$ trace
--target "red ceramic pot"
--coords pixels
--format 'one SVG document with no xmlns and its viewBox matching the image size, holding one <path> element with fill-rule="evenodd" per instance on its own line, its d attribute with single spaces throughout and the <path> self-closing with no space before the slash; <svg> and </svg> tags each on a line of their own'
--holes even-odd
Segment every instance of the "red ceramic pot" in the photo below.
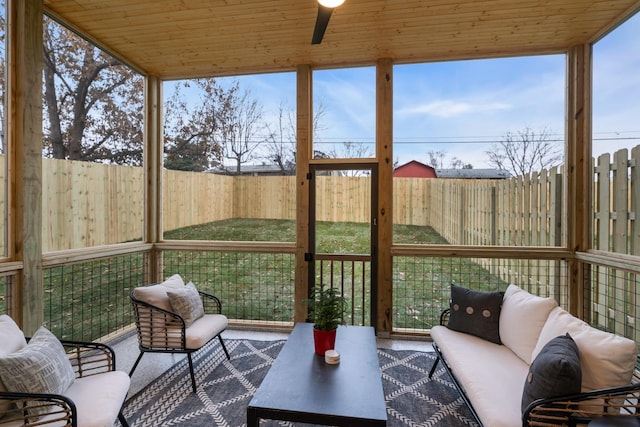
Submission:
<svg viewBox="0 0 640 427">
<path fill-rule="evenodd" d="M 314 335 L 314 339 L 315 353 L 324 357 L 326 350 L 330 350 L 335 348 L 336 332 L 338 330 L 326 331 L 319 330 L 314 327 L 313 331 Z"/>
</svg>

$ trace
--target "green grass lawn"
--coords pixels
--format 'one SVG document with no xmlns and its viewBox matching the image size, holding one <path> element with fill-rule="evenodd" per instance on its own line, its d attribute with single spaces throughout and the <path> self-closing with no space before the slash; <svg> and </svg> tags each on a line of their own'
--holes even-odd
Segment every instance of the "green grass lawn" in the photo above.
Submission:
<svg viewBox="0 0 640 427">
<path fill-rule="evenodd" d="M 251 318 L 287 321 L 291 319 L 294 272 L 292 267 L 285 272 L 268 267 L 274 262 L 270 255 L 240 254 L 183 253 L 176 256 L 197 260 L 198 265 L 206 266 L 201 282 L 212 285 L 210 290 L 233 304 L 229 309 L 240 318 Z M 450 283 L 456 283 L 479 289 L 495 290 L 506 288 L 506 283 L 472 260 L 457 258 L 436 258 L 398 257 L 394 260 L 394 326 L 406 328 L 428 328 L 437 323 L 440 313 L 448 304 Z M 275 220 L 231 219 L 180 229 L 165 233 L 165 239 L 219 240 L 240 241 L 295 241 L 295 221 Z M 316 233 L 317 245 L 314 253 L 370 254 L 370 231 L 367 223 L 344 223 L 318 222 Z M 428 226 L 394 225 L 394 242 L 408 244 L 449 244 L 445 239 Z M 359 288 L 354 290 L 354 320 L 364 317 L 369 322 L 368 309 L 370 297 Z M 363 275 L 362 266 L 357 264 L 354 271 L 332 273 L 348 283 Z M 316 283 L 328 283 L 331 279 L 331 272 L 316 273 Z M 164 261 L 169 269 L 180 271 L 180 262 Z M 369 272 L 365 272 L 364 290 L 370 289 Z M 256 277 L 255 270 L 260 270 L 260 277 Z"/>
<path fill-rule="evenodd" d="M 211 240 L 234 241 L 264 241 L 295 242 L 295 220 L 245 219 L 229 219 L 187 227 L 165 232 L 164 238 L 168 240 Z M 367 223 L 339 223 L 318 221 L 316 231 L 318 252 L 341 253 L 368 253 L 370 244 L 369 227 Z M 429 226 L 393 225 L 394 242 L 408 244 L 446 244 L 449 243 Z"/>
<path fill-rule="evenodd" d="M 270 253 L 244 253 L 193 251 L 166 251 L 163 256 L 164 277 L 178 272 L 188 280 L 193 280 L 199 289 L 215 294 L 223 300 L 224 312 L 229 318 L 265 321 L 289 321 L 293 319 L 295 260 L 292 254 Z M 128 293 L 133 287 L 143 284 L 144 258 L 140 253 L 74 264 L 70 266 L 45 269 L 45 317 L 47 325 L 60 337 L 87 340 L 96 339 L 132 322 Z M 436 323 L 441 310 L 448 305 L 449 285 L 453 282 L 480 289 L 506 288 L 506 284 L 471 259 L 451 258 L 395 257 L 393 269 L 394 305 L 394 326 L 406 328 L 428 328 Z M 193 226 L 166 232 L 164 238 L 168 240 L 202 240 L 295 242 L 295 221 L 234 219 Z M 317 227 L 317 253 L 369 254 L 371 249 L 368 224 L 318 222 Z M 447 244 L 446 240 L 429 227 L 395 225 L 394 242 L 410 244 Z M 365 277 L 365 284 L 354 290 L 353 304 L 356 314 L 367 313 L 370 299 L 370 276 L 359 266 L 344 279 L 360 276 Z"/>
</svg>

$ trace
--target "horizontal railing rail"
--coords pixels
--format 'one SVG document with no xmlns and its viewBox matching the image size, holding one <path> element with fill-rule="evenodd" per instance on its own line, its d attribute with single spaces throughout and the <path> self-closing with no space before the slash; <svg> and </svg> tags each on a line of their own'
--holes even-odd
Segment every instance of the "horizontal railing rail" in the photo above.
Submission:
<svg viewBox="0 0 640 427">
<path fill-rule="evenodd" d="M 552 259 L 544 259 L 543 253 L 535 253 L 534 259 L 510 258 L 508 249 L 490 256 L 478 257 L 478 252 L 442 253 L 433 250 L 423 251 L 404 246 L 393 252 L 393 302 L 392 311 L 394 332 L 408 332 L 426 335 L 431 327 L 438 324 L 440 312 L 448 306 L 451 283 L 482 290 L 505 289 L 509 283 L 515 283 L 537 295 L 554 297 L 565 309 L 568 299 L 568 271 L 563 252 L 546 254 Z M 182 241 L 175 245 L 168 243 L 161 252 L 162 277 L 177 273 L 195 283 L 201 290 L 220 296 L 223 303 L 223 312 L 234 322 L 263 327 L 279 327 L 293 324 L 295 275 L 295 250 L 289 244 L 279 249 L 269 243 L 261 250 L 257 244 L 251 249 L 226 252 L 215 244 L 215 250 L 199 244 L 199 250 L 187 250 Z M 124 253 L 90 259 L 59 256 L 47 260 L 44 270 L 44 296 L 45 324 L 60 338 L 86 340 L 102 339 L 127 330 L 134 321 L 128 295 L 133 287 L 147 283 L 148 251 L 130 252 L 126 248 Z M 581 259 L 588 265 L 591 287 L 585 295 L 586 307 L 585 319 L 594 326 L 620 334 L 640 342 L 637 307 L 640 296 L 638 271 L 624 267 L 624 262 L 594 253 L 583 253 Z M 369 256 L 355 255 L 348 260 L 334 254 L 318 257 L 316 271 L 318 282 L 339 288 L 351 302 L 347 324 L 370 324 L 371 285 Z M 13 275 L 7 272 L 0 284 L 4 299 L 0 298 L 5 313 L 12 299 Z M 510 272 L 510 280 L 504 280 L 505 271 Z"/>
</svg>

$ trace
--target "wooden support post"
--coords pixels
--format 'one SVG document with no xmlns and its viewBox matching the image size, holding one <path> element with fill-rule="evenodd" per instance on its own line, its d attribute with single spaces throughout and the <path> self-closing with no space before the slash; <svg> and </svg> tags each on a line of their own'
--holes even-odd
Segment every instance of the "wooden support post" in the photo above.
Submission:
<svg viewBox="0 0 640 427">
<path fill-rule="evenodd" d="M 591 217 L 592 209 L 592 186 L 593 167 L 591 157 L 591 133 L 592 113 L 591 102 L 592 48 L 590 44 L 574 46 L 568 51 L 567 142 L 567 156 L 566 161 L 567 181 L 567 242 L 569 250 L 576 253 L 585 251 L 591 247 L 592 225 Z M 569 261 L 569 277 L 568 308 L 571 313 L 586 320 L 588 312 L 585 308 L 589 294 L 590 276 L 583 263 L 574 259 Z"/>
<path fill-rule="evenodd" d="M 27 1 L 8 1 L 8 25 L 8 124 L 7 144 L 9 156 L 8 175 L 11 179 L 8 186 L 9 190 L 10 222 L 13 227 L 9 234 L 9 257 L 23 263 L 22 275 L 12 282 L 10 313 L 26 334 L 32 334 L 44 321 L 42 258 L 42 131 L 43 0 Z"/>
<path fill-rule="evenodd" d="M 144 242 L 154 244 L 162 240 L 162 189 L 163 135 L 162 110 L 162 81 L 155 76 L 147 76 L 145 80 L 145 90 L 144 97 L 145 109 L 144 160 L 145 209 L 144 222 Z M 162 258 L 155 248 L 149 254 L 145 263 L 145 277 L 148 283 L 154 283 L 163 280 L 161 262 Z"/>
<path fill-rule="evenodd" d="M 310 160 L 312 156 L 312 141 L 313 117 L 312 102 L 313 98 L 312 69 L 310 65 L 298 65 L 297 70 L 297 136 L 296 159 L 296 235 L 294 313 L 294 322 L 304 322 L 307 316 L 307 310 L 302 301 L 308 298 L 308 284 L 309 264 L 305 259 L 305 253 L 309 252 L 309 182 L 307 178 Z"/>
<path fill-rule="evenodd" d="M 378 334 L 388 334 L 392 331 L 393 311 L 393 274 L 391 253 L 393 220 L 392 212 L 393 208 L 393 65 L 392 59 L 386 58 L 378 61 L 376 69 L 376 157 L 379 165 L 378 196 L 378 224 L 377 255 L 378 279 L 377 318 L 374 325 Z"/>
</svg>

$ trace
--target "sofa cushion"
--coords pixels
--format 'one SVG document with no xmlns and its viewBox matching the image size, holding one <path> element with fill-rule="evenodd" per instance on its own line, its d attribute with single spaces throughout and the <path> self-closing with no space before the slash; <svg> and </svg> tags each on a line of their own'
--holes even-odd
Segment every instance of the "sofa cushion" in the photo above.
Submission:
<svg viewBox="0 0 640 427">
<path fill-rule="evenodd" d="M 447 326 L 451 329 L 455 331 L 467 333 L 487 340 L 499 344 L 501 343 L 499 330 L 500 310 L 502 303 L 504 292 L 492 292 L 472 290 L 451 284 L 451 309 L 449 321 Z"/>
<path fill-rule="evenodd" d="M 0 375 L 8 391 L 34 393 L 40 393 L 63 394 L 75 379 L 75 373 L 60 341 L 49 331 L 41 326 L 35 333 L 27 345 L 18 351 L 0 357 Z M 34 414 L 38 414 L 38 410 L 32 410 Z"/>
<path fill-rule="evenodd" d="M 168 311 L 172 311 L 171 303 L 167 294 L 167 290 L 174 289 L 180 289 L 184 288 L 184 282 L 179 274 L 175 274 L 159 284 L 153 285 L 136 287 L 134 290 L 134 294 L 137 299 Z"/>
<path fill-rule="evenodd" d="M 558 306 L 556 301 L 552 298 L 544 298 L 533 295 L 515 285 L 510 284 L 505 293 L 500 313 L 499 333 L 502 344 L 508 347 L 526 363 L 531 364 L 533 351 L 538 341 L 539 336 L 551 310 Z"/>
<path fill-rule="evenodd" d="M 533 352 L 534 359 L 546 344 L 555 337 L 569 333 L 577 345 L 580 353 L 582 373 L 582 391 L 586 391 L 626 385 L 631 381 L 636 360 L 636 345 L 634 341 L 614 334 L 602 331 L 592 327 L 585 322 L 573 316 L 561 307 L 556 307 L 550 314 L 542 330 L 537 344 Z"/>
<path fill-rule="evenodd" d="M 434 326 L 431 330 L 432 339 L 436 342 L 466 393 L 484 426 L 499 427 L 522 426 L 522 415 L 520 409 L 524 382 L 528 372 L 528 365 L 505 346 L 496 344 L 471 335 L 454 331 L 442 326 Z M 445 376 L 442 381 L 451 381 Z"/>
<path fill-rule="evenodd" d="M 573 394 L 580 392 L 582 379 L 579 350 L 572 337 L 568 334 L 554 338 L 543 347 L 530 366 L 528 375 L 525 381 L 522 398 L 521 408 L 523 413 L 532 402 L 538 399 L 549 398 Z"/>
<path fill-rule="evenodd" d="M 204 307 L 199 292 L 193 283 L 189 282 L 186 286 L 180 289 L 168 289 L 167 294 L 173 311 L 182 317 L 185 322 L 185 326 L 188 327 L 196 320 L 204 315 Z"/>
</svg>

